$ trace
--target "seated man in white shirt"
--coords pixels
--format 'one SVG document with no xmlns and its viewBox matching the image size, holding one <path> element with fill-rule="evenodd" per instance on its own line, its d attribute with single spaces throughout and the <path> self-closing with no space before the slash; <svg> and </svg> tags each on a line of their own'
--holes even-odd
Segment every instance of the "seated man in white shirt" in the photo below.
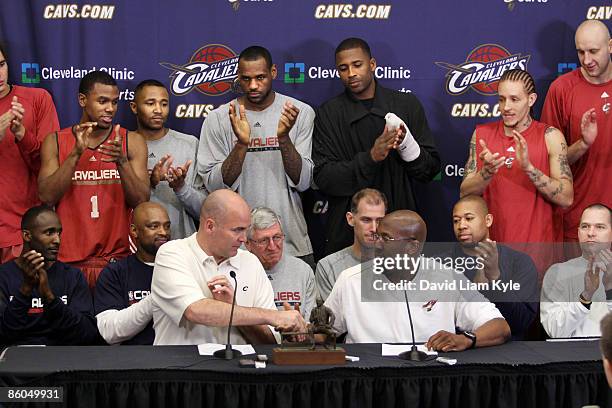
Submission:
<svg viewBox="0 0 612 408">
<path fill-rule="evenodd" d="M 600 322 L 612 308 L 612 253 L 610 249 L 610 243 L 612 239 L 612 212 L 607 206 L 598 203 L 586 207 L 582 214 L 578 229 L 578 239 L 582 252 L 582 256 L 550 267 L 544 277 L 541 297 L 540 314 L 541 322 L 548 335 L 553 338 L 580 337 L 601 336 Z"/>
<path fill-rule="evenodd" d="M 439 351 L 460 351 L 470 348 L 503 344 L 510 336 L 510 328 L 496 307 L 475 290 L 450 290 L 446 292 L 422 290 L 398 290 L 389 289 L 384 293 L 372 293 L 372 286 L 376 292 L 384 285 L 415 282 L 439 282 L 466 279 L 461 275 L 437 263 L 425 264 L 426 258 L 420 257 L 426 237 L 426 225 L 419 215 L 409 210 L 400 210 L 386 215 L 378 225 L 378 235 L 383 242 L 384 260 L 406 255 L 409 262 L 405 262 L 400 269 L 388 267 L 381 273 L 374 267 L 382 257 L 375 258 L 373 262 L 355 266 L 344 271 L 338 279 L 325 303 L 335 313 L 334 329 L 340 333 L 347 332 L 346 343 L 379 342 L 407 343 L 411 341 L 411 333 L 404 295 L 412 297 L 410 304 L 414 326 L 416 342 L 425 342 L 428 348 Z M 420 262 L 416 268 L 411 260 Z"/>
<path fill-rule="evenodd" d="M 201 208 L 199 230 L 188 238 L 168 242 L 157 253 L 152 281 L 153 313 L 155 336 L 154 345 L 169 345 L 215 343 L 225 343 L 233 294 L 236 289 L 236 303 L 230 337 L 232 344 L 247 344 L 276 343 L 281 338 L 276 331 L 294 331 L 304 332 L 306 328 L 305 322 L 297 310 L 277 311 L 274 302 L 273 289 L 257 256 L 239 248 L 246 242 L 246 236 L 250 223 L 250 210 L 246 202 L 237 194 L 225 188 L 209 194 Z M 237 288 L 230 279 L 230 271 L 236 272 Z"/>
<path fill-rule="evenodd" d="M 133 222 L 129 229 L 137 248 L 135 253 L 119 261 L 109 263 L 102 271 L 96 284 L 94 296 L 94 308 L 96 315 L 98 329 L 105 340 L 108 344 L 151 345 L 155 337 L 152 324 L 152 299 L 150 295 L 152 274 L 156 254 L 160 246 L 170 240 L 171 232 L 171 223 L 166 209 L 159 204 L 151 202 L 143 202 L 136 207 L 133 214 Z"/>
</svg>

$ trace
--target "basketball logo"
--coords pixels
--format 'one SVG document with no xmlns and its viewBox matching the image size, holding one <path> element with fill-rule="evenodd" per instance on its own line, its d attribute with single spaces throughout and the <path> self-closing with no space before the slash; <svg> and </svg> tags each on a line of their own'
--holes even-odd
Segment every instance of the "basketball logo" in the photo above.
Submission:
<svg viewBox="0 0 612 408">
<path fill-rule="evenodd" d="M 166 62 L 161 62 L 160 65 L 173 71 L 170 75 L 172 79 L 170 89 L 173 94 L 179 96 L 185 95 L 195 89 L 201 93 L 208 96 L 217 96 L 225 94 L 232 89 L 232 85 L 237 75 L 238 61 L 238 56 L 234 51 L 225 45 L 217 44 L 210 44 L 202 47 L 195 52 L 188 63 L 183 65 L 178 65 Z"/>
<path fill-rule="evenodd" d="M 448 70 L 446 75 L 447 79 L 446 86 L 447 92 L 452 95 L 459 95 L 465 92 L 470 88 L 480 94 L 490 96 L 497 94 L 497 88 L 499 80 L 505 71 L 513 69 L 519 69 L 526 70 L 530 55 L 512 54 L 502 46 L 497 44 L 482 44 L 471 51 L 467 56 L 466 61 L 459 65 L 443 62 L 434 62 L 438 66 Z"/>
</svg>

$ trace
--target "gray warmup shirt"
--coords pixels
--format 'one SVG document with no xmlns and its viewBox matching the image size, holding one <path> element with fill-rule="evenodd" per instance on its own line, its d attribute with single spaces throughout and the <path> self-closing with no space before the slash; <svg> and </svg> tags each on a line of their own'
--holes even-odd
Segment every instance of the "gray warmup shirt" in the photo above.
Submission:
<svg viewBox="0 0 612 408">
<path fill-rule="evenodd" d="M 193 161 L 188 171 L 183 188 L 177 193 L 169 186 L 167 181 L 160 182 L 155 189 L 151 189 L 151 201 L 162 204 L 167 210 L 171 223 L 172 239 L 180 239 L 189 236 L 195 232 L 194 219 L 199 219 L 199 212 L 203 201 L 207 194 L 203 188 L 201 179 L 196 181 L 198 141 L 196 137 L 169 129 L 166 135 L 160 139 L 146 142 L 148 149 L 148 161 L 147 166 L 149 173 L 164 155 L 169 154 L 173 156 L 173 166 L 182 166 L 189 160 Z"/>
<path fill-rule="evenodd" d="M 352 245 L 337 252 L 331 254 L 322 259 L 317 263 L 315 277 L 318 292 L 322 299 L 326 300 L 330 293 L 338 277 L 344 270 L 352 267 L 360 263 L 361 261 L 353 256 Z"/>
<path fill-rule="evenodd" d="M 271 270 L 266 270 L 266 273 L 272 285 L 274 292 L 274 300 L 276 305 L 279 310 L 284 310 L 283 302 L 287 302 L 292 307 L 299 303 L 300 311 L 305 320 L 308 321 L 311 311 L 315 304 L 317 295 L 313 272 L 311 267 L 303 261 L 295 257 L 284 254 L 281 259 Z"/>
<path fill-rule="evenodd" d="M 237 142 L 229 118 L 229 103 L 221 106 L 209 114 L 202 127 L 198 155 L 198 174 L 202 179 L 207 190 L 211 192 L 223 188 L 230 188 L 242 196 L 252 208 L 260 206 L 269 207 L 281 217 L 284 231 L 286 235 L 285 250 L 292 256 L 303 256 L 313 253 L 308 235 L 299 192 L 309 189 L 312 179 L 313 163 L 311 159 L 311 153 L 314 110 L 305 103 L 277 92 L 273 103 L 263 111 L 246 111 L 247 119 L 251 127 L 250 144 L 243 165 L 241 173 L 232 186 L 227 186 L 223 180 L 221 166 Z M 302 159 L 302 165 L 299 183 L 295 185 L 285 171 L 277 138 L 277 126 L 285 101 L 289 101 L 300 110 L 296 123 L 288 135 Z M 237 99 L 231 102 L 238 108 Z"/>
</svg>

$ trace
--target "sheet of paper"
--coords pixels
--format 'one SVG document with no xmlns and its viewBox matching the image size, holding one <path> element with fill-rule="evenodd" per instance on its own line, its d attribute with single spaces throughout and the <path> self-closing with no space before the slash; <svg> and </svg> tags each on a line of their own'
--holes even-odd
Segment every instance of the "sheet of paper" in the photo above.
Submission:
<svg viewBox="0 0 612 408">
<path fill-rule="evenodd" d="M 402 345 L 388 344 L 382 343 L 382 356 L 398 356 L 400 353 L 411 350 L 411 345 L 405 345 L 407 344 Z M 437 356 L 439 354 L 433 350 L 427 350 L 424 344 L 417 345 L 417 349 L 424 352 L 429 355 Z"/>
<path fill-rule="evenodd" d="M 574 338 L 556 338 L 546 339 L 547 342 L 571 342 L 590 341 L 595 341 L 600 339 L 600 337 L 576 337 Z"/>
<path fill-rule="evenodd" d="M 198 351 L 200 355 L 213 355 L 214 352 L 218 350 L 225 349 L 226 345 L 222 344 L 210 343 L 206 343 L 198 345 Z M 232 345 L 232 348 L 239 351 L 244 355 L 255 354 L 254 348 L 250 345 Z"/>
</svg>

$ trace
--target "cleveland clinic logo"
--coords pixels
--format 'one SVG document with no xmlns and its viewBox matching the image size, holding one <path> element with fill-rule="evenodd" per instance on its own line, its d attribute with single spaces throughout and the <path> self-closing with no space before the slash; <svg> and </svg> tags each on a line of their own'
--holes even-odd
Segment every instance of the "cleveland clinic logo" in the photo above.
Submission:
<svg viewBox="0 0 612 408">
<path fill-rule="evenodd" d="M 488 96 L 496 95 L 499 80 L 504 72 L 513 69 L 519 69 L 526 70 L 530 55 L 512 54 L 502 46 L 497 44 L 484 44 L 478 46 L 468 54 L 466 61 L 460 64 L 453 64 L 445 62 L 435 62 L 436 65 L 448 71 L 446 75 L 446 89 L 449 94 L 454 95 L 459 95 L 464 93 L 470 88 L 480 94 Z"/>
<path fill-rule="evenodd" d="M 284 66 L 284 83 L 304 83 L 305 77 L 305 64 L 302 62 L 287 62 Z"/>
<path fill-rule="evenodd" d="M 305 82 L 305 79 L 323 80 L 334 79 L 340 79 L 339 71 L 334 67 L 312 66 L 307 67 L 304 62 L 286 62 L 284 65 L 284 71 L 283 82 L 289 84 L 301 84 Z M 403 66 L 395 67 L 378 65 L 374 70 L 374 75 L 376 79 L 407 80 L 411 78 L 411 70 Z"/>
<path fill-rule="evenodd" d="M 40 65 L 37 63 L 21 63 L 22 75 L 21 82 L 25 84 L 29 84 L 40 83 L 40 77 L 41 79 L 40 70 Z"/>
<path fill-rule="evenodd" d="M 237 76 L 238 62 L 238 56 L 233 50 L 226 46 L 221 44 L 210 44 L 202 47 L 193 54 L 189 62 L 183 65 L 179 65 L 167 62 L 159 62 L 162 66 L 173 71 L 170 75 L 171 79 L 171 84 L 170 88 L 172 93 L 177 96 L 182 96 L 187 94 L 195 88 L 199 92 L 208 96 L 220 96 L 230 91 Z"/>
</svg>

